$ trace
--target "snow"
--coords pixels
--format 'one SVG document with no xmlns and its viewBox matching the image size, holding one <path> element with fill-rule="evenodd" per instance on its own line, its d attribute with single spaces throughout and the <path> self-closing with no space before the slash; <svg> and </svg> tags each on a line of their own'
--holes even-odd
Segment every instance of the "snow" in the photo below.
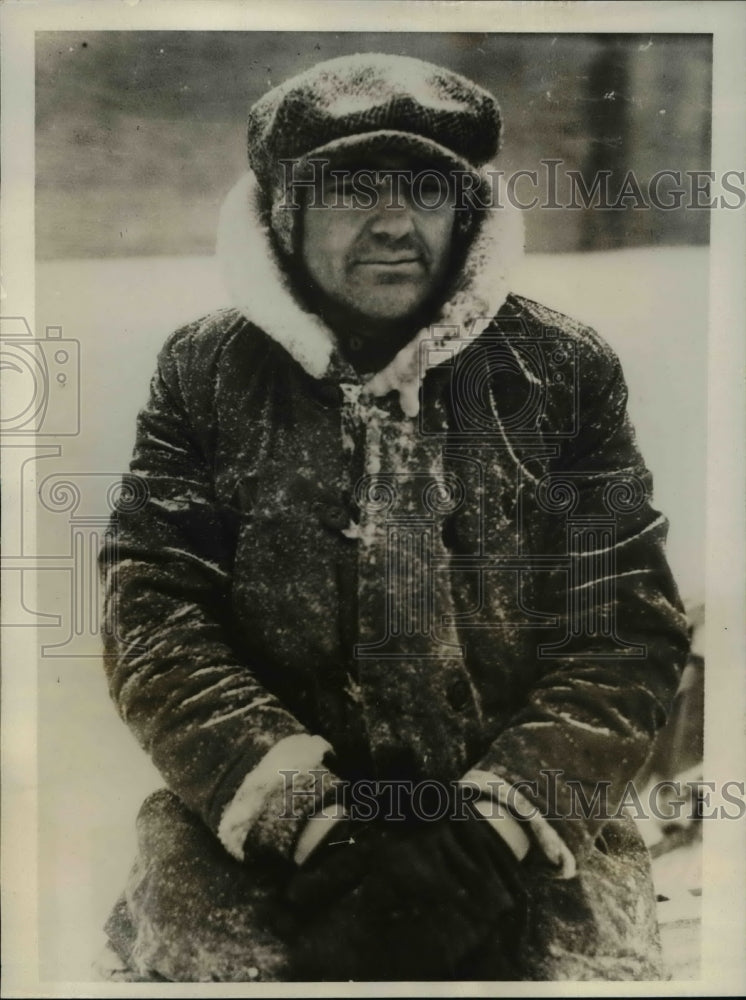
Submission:
<svg viewBox="0 0 746 1000">
<path fill-rule="evenodd" d="M 690 843 L 676 848 L 655 858 L 653 865 L 655 885 L 659 900 L 658 915 L 665 958 L 674 980 L 696 980 L 700 978 L 701 938 L 702 849 L 700 837 L 695 837 Z"/>
<path fill-rule="evenodd" d="M 706 399 L 705 394 L 708 258 L 705 248 L 670 248 L 527 257 L 514 290 L 594 325 L 619 352 L 630 388 L 630 407 L 641 448 L 656 477 L 656 505 L 670 517 L 669 555 L 684 597 L 697 602 L 703 594 Z M 145 795 L 163 783 L 111 707 L 99 660 L 93 655 L 80 658 L 43 658 L 39 670 L 39 910 L 41 978 L 53 981 L 89 981 L 92 961 L 103 940 L 99 931 L 125 880 L 134 850 L 136 813 Z M 179 325 L 226 303 L 215 261 L 198 257 L 46 262 L 38 266 L 36 330 L 43 335 L 45 325 L 63 325 L 64 336 L 81 342 L 81 434 L 65 440 L 60 471 L 120 472 L 126 468 L 132 446 L 135 414 L 144 402 L 157 351 L 168 333 Z M 667 952 L 679 979 L 696 975 L 697 897 L 679 888 L 693 880 L 700 846 L 693 844 L 655 860 L 656 877 L 661 894 L 673 894 L 659 905 Z M 40 580 L 38 606 L 45 611 L 66 612 L 58 571 Z M 46 646 L 66 638 L 68 622 L 43 630 Z"/>
</svg>

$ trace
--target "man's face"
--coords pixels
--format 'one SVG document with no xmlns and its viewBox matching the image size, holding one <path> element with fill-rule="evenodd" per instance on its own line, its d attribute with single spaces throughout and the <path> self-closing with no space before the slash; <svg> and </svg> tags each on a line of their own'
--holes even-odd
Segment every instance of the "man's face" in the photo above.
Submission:
<svg viewBox="0 0 746 1000">
<path fill-rule="evenodd" d="M 302 256 L 305 268 L 325 296 L 337 307 L 374 325 L 399 324 L 416 314 L 443 282 L 450 258 L 454 220 L 454 211 L 447 176 L 430 168 L 426 178 L 422 166 L 403 157 L 371 156 L 364 169 L 359 165 L 330 164 L 316 190 L 316 206 L 312 201 L 304 206 Z"/>
</svg>

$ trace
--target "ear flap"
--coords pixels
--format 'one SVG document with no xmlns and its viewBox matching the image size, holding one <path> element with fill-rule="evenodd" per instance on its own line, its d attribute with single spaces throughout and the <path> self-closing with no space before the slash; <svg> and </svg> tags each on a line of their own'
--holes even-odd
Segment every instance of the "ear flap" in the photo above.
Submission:
<svg viewBox="0 0 746 1000">
<path fill-rule="evenodd" d="M 306 310 L 294 294 L 288 277 L 281 264 L 262 210 L 259 185 L 250 171 L 231 189 L 221 209 L 217 245 L 225 283 L 234 304 L 246 318 L 279 343 L 312 377 L 320 378 L 328 371 L 336 342 L 332 332 L 317 315 Z M 484 209 L 453 291 L 430 326 L 419 331 L 380 372 L 367 381 L 366 391 L 377 397 L 397 390 L 404 414 L 415 417 L 419 409 L 419 388 L 425 372 L 420 370 L 420 344 L 427 339 L 431 347 L 428 358 L 452 356 L 470 343 L 486 322 L 493 318 L 511 291 L 511 274 L 523 255 L 523 221 L 518 209 L 501 200 L 497 189 L 493 208 Z"/>
<path fill-rule="evenodd" d="M 481 217 L 479 227 L 466 254 L 461 273 L 454 290 L 432 323 L 417 334 L 382 371 L 373 376 L 366 385 L 366 390 L 376 396 L 382 396 L 394 390 L 398 392 L 403 412 L 410 416 L 416 416 L 419 410 L 419 386 L 426 371 L 421 370 L 420 346 L 426 339 L 432 349 L 428 351 L 428 358 L 451 358 L 470 343 L 499 310 L 510 292 L 513 272 L 522 259 L 524 250 L 524 227 L 520 210 L 508 202 L 503 205 L 500 188 L 496 185 L 492 197 L 493 206 L 480 211 Z M 445 328 L 439 336 L 437 327 Z M 499 179 L 497 172 L 490 176 Z"/>
<path fill-rule="evenodd" d="M 317 315 L 305 310 L 294 295 L 288 277 L 279 260 L 262 211 L 259 185 L 253 173 L 248 172 L 236 184 L 225 199 L 220 214 L 216 252 L 221 264 L 225 284 L 235 307 L 251 322 L 260 328 L 284 348 L 312 377 L 320 378 L 327 371 L 335 342 L 333 334 Z"/>
</svg>

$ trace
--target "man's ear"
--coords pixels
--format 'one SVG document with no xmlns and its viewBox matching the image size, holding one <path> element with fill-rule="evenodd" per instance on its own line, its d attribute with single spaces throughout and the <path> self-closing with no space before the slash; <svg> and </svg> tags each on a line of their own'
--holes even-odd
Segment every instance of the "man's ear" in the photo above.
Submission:
<svg viewBox="0 0 746 1000">
<path fill-rule="evenodd" d="M 457 284 L 461 276 L 462 268 L 481 223 L 483 213 L 478 209 L 471 208 L 467 209 L 456 209 L 452 235 L 451 250 L 449 269 L 449 287 Z"/>
</svg>

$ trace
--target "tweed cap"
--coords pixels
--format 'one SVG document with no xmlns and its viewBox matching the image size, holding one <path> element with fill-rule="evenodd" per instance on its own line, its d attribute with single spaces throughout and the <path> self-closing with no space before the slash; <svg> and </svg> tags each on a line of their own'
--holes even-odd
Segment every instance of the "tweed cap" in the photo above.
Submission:
<svg viewBox="0 0 746 1000">
<path fill-rule="evenodd" d="M 306 163 L 312 158 L 333 158 L 345 155 L 364 156 L 366 152 L 383 149 L 406 153 L 430 163 L 477 173 L 498 152 L 502 118 L 495 98 L 487 91 L 455 72 L 411 57 L 365 52 L 324 61 L 266 93 L 250 109 L 248 121 L 248 159 L 271 209 L 271 223 L 281 242 L 287 244 L 289 221 L 274 209 L 281 195 L 282 160 Z"/>
<path fill-rule="evenodd" d="M 398 137 L 416 147 L 468 168 L 483 166 L 498 150 L 501 121 L 497 103 L 490 93 L 456 73 L 411 57 L 372 53 L 339 57 L 321 63 L 268 92 L 254 104 L 249 114 L 248 135 L 249 160 L 260 181 L 267 179 L 278 160 L 328 154 L 350 147 L 353 142 L 366 147 L 382 140 L 387 146 Z"/>
</svg>

